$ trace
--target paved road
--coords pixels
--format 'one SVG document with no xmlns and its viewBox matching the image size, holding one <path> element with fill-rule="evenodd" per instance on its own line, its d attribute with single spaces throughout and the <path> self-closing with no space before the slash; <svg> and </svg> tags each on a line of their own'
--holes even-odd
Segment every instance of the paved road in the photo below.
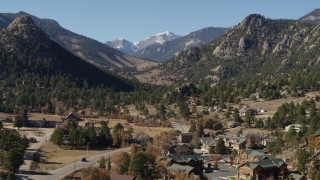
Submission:
<svg viewBox="0 0 320 180">
<path fill-rule="evenodd" d="M 89 157 L 86 162 L 83 162 L 79 160 L 74 163 L 55 170 L 49 172 L 48 175 L 29 175 L 27 176 L 31 179 L 38 180 L 44 180 L 42 179 L 49 180 L 58 180 L 66 176 L 71 173 L 75 170 L 85 168 L 91 166 L 91 165 L 95 166 L 98 164 L 96 163 L 101 157 L 105 156 L 106 157 L 112 156 L 115 153 L 120 151 L 124 151 L 128 152 L 130 149 L 130 147 L 126 148 L 123 148 L 115 150 L 112 150 L 108 152 L 102 154 Z"/>
</svg>

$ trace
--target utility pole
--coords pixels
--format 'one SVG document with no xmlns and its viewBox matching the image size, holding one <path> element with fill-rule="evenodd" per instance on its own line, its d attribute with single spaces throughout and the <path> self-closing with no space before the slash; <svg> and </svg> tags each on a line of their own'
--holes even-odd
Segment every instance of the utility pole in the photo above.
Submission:
<svg viewBox="0 0 320 180">
<path fill-rule="evenodd" d="M 88 157 L 89 145 L 92 141 L 91 141 L 87 143 L 87 159 Z"/>
</svg>

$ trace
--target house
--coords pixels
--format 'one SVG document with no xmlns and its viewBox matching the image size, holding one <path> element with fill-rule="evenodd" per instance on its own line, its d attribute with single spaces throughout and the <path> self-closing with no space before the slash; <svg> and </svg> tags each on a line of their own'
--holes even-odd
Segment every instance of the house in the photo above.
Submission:
<svg viewBox="0 0 320 180">
<path fill-rule="evenodd" d="M 195 154 L 182 155 L 178 154 L 173 154 L 173 155 L 166 157 L 162 158 L 162 160 L 166 162 L 167 166 L 167 167 L 172 165 L 175 164 L 181 165 L 184 166 L 186 165 L 194 168 L 194 170 L 193 172 L 198 175 L 202 174 L 204 166 L 203 163 L 203 157 L 202 159 L 201 155 Z"/>
<path fill-rule="evenodd" d="M 205 138 L 201 138 L 200 141 L 202 145 L 201 147 L 201 151 L 204 155 L 205 154 L 211 153 L 212 149 L 213 151 L 216 144 L 216 140 L 212 137 L 203 137 Z"/>
<path fill-rule="evenodd" d="M 262 152 L 261 151 L 249 149 L 244 149 L 246 150 L 241 151 L 238 156 L 236 162 L 237 160 L 237 163 L 254 162 L 259 161 L 258 156 L 263 156 L 266 154 Z"/>
<path fill-rule="evenodd" d="M 277 137 L 273 136 L 267 136 L 267 137 L 261 140 L 261 144 L 264 146 L 265 146 L 269 143 L 275 142 L 277 139 Z"/>
<path fill-rule="evenodd" d="M 245 149 L 246 141 L 246 139 L 244 138 L 235 138 L 234 137 L 233 142 L 232 148 L 238 150 L 238 151 L 242 149 Z"/>
<path fill-rule="evenodd" d="M 289 174 L 287 179 L 290 180 L 307 180 L 307 178 L 303 175 L 298 174 L 294 173 L 290 173 L 292 174 Z"/>
<path fill-rule="evenodd" d="M 271 179 L 285 179 L 287 176 L 288 171 L 287 169 L 287 165 L 282 159 L 276 158 L 274 159 L 263 159 L 256 162 L 247 162 L 240 165 L 237 174 L 237 179 L 250 180 Z"/>
<path fill-rule="evenodd" d="M 291 129 L 289 128 L 293 128 L 296 132 L 300 132 L 302 127 L 301 124 L 293 124 L 289 125 L 285 127 L 285 131 L 287 132 Z"/>
<path fill-rule="evenodd" d="M 257 113 L 263 113 L 267 111 L 261 107 L 255 107 L 253 110 Z"/>
<path fill-rule="evenodd" d="M 206 128 L 204 129 L 203 130 L 204 136 L 208 136 L 206 137 L 211 136 L 212 133 L 214 133 L 214 130 Z"/>
<path fill-rule="evenodd" d="M 244 116 L 245 116 L 247 110 L 248 110 L 247 106 L 242 106 L 239 110 L 239 115 Z"/>
<path fill-rule="evenodd" d="M 261 98 L 261 94 L 258 92 L 252 94 L 251 93 L 250 98 L 260 99 Z"/>
<path fill-rule="evenodd" d="M 193 154 L 192 148 L 186 144 L 177 144 L 170 146 L 168 149 L 168 153 L 167 155 L 169 156 L 177 154 L 184 155 Z"/>
<path fill-rule="evenodd" d="M 73 112 L 69 113 L 69 114 L 66 119 L 68 120 L 75 121 L 82 120 L 81 117 L 76 113 Z"/>
<path fill-rule="evenodd" d="M 77 113 L 79 116 L 84 117 L 85 117 L 86 114 L 83 108 L 81 111 L 80 109 Z"/>
<path fill-rule="evenodd" d="M 199 176 L 195 175 L 196 171 L 195 173 L 195 168 L 187 165 L 171 164 L 173 165 L 168 166 L 166 169 L 168 170 L 170 178 L 168 179 L 175 179 L 176 173 L 179 172 L 180 172 L 189 176 L 192 175 L 194 175 L 194 179 L 199 179 Z"/>
<path fill-rule="evenodd" d="M 309 142 L 313 144 L 312 145 L 314 149 L 315 152 L 320 152 L 320 129 L 319 129 L 315 131 L 315 133 L 309 136 Z"/>
<path fill-rule="evenodd" d="M 187 143 L 191 142 L 193 137 L 193 133 L 181 133 L 178 137 L 178 141 L 182 143 Z"/>
<path fill-rule="evenodd" d="M 205 128 L 203 131 L 204 134 L 202 135 L 205 137 L 210 137 L 208 136 L 214 137 L 218 136 L 220 134 L 221 136 L 222 132 L 221 130 L 215 130 L 217 131 L 213 130 L 210 129 L 206 128 Z"/>
</svg>

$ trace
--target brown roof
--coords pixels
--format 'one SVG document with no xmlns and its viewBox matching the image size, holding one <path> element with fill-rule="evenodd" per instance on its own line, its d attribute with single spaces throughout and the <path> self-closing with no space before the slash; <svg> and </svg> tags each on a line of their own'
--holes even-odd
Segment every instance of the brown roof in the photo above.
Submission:
<svg viewBox="0 0 320 180">
<path fill-rule="evenodd" d="M 134 176 L 128 175 L 124 175 L 114 174 L 110 174 L 110 179 L 113 180 L 133 180 L 136 178 Z"/>
</svg>

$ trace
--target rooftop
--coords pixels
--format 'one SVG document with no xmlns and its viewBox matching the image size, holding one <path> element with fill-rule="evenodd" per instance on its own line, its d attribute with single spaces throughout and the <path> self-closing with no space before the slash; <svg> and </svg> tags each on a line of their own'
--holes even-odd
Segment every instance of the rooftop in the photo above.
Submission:
<svg viewBox="0 0 320 180">
<path fill-rule="evenodd" d="M 181 171 L 188 174 L 189 173 L 195 168 L 185 165 L 172 164 L 172 165 L 167 167 L 167 170 L 172 171 L 176 171 L 174 172 Z"/>
</svg>

